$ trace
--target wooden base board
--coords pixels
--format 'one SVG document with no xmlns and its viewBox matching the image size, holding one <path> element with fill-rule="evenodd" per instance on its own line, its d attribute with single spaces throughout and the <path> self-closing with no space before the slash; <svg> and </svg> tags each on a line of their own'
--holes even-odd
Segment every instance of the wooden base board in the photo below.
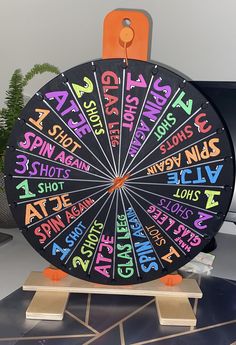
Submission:
<svg viewBox="0 0 236 345">
<path fill-rule="evenodd" d="M 188 298 L 202 298 L 202 293 L 195 279 L 183 279 L 181 284 L 174 286 L 166 286 L 159 280 L 152 281 L 147 283 L 125 286 L 102 285 L 88 282 L 69 276 L 57 282 L 51 280 L 45 277 L 42 272 L 31 272 L 23 286 L 23 290 L 30 291 L 36 291 L 31 303 L 26 313 L 26 318 L 49 320 L 62 320 L 69 295 L 69 293 L 102 294 L 127 295 L 146 296 L 151 296 L 156 297 L 157 312 L 160 320 L 160 324 L 165 325 L 188 326 L 196 326 L 196 318 L 189 302 Z"/>
<path fill-rule="evenodd" d="M 104 285 L 93 283 L 78 279 L 68 275 L 68 276 L 61 280 L 56 282 L 45 277 L 42 272 L 31 272 L 23 286 L 23 290 L 28 291 L 49 291 L 56 292 L 83 293 L 124 295 L 149 296 L 169 296 L 193 298 L 202 298 L 202 293 L 195 279 L 183 279 L 181 284 L 174 286 L 165 286 L 160 280 L 156 280 L 141 284 L 123 286 L 111 285 Z"/>
<path fill-rule="evenodd" d="M 37 291 L 34 296 L 26 312 L 26 319 L 30 319 L 51 320 L 62 320 L 69 296 L 69 292 L 43 292 Z"/>
<path fill-rule="evenodd" d="M 184 326 L 196 326 L 197 321 L 195 316 L 191 305 L 187 297 L 165 297 L 161 296 L 156 298 L 156 303 L 159 320 L 161 325 Z"/>
</svg>

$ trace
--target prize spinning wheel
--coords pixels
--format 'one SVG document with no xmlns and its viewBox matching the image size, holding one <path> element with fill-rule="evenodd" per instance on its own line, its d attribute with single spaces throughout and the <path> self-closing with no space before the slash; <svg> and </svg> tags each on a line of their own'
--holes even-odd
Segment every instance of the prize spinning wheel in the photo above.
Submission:
<svg viewBox="0 0 236 345">
<path fill-rule="evenodd" d="M 135 284 L 159 278 L 181 267 L 201 251 L 219 229 L 230 205 L 234 178 L 234 164 L 231 142 L 219 116 L 202 94 L 181 77 L 169 70 L 152 63 L 130 59 L 127 64 L 121 59 L 105 59 L 82 64 L 63 73 L 45 85 L 26 105 L 10 137 L 6 154 L 6 189 L 10 206 L 20 230 L 35 250 L 52 264 L 76 277 L 103 284 Z"/>
</svg>

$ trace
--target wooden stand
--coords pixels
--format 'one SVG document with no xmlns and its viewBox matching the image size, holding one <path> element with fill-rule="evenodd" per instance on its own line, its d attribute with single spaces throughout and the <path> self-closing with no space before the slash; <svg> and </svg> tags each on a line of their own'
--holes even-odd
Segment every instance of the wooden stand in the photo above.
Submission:
<svg viewBox="0 0 236 345">
<path fill-rule="evenodd" d="M 23 286 L 23 290 L 28 291 L 36 291 L 36 292 L 26 312 L 26 319 L 56 320 L 62 320 L 68 299 L 70 293 L 101 294 L 127 295 L 146 296 L 153 296 L 156 300 L 157 311 L 161 325 L 196 326 L 196 318 L 188 298 L 202 298 L 202 293 L 195 279 L 183 279 L 181 284 L 169 287 L 157 280 L 141 284 L 125 286 L 121 286 L 101 285 L 77 279 L 68 275 L 67 277 L 57 282 L 54 282 L 44 276 L 42 272 L 31 272 Z"/>
</svg>

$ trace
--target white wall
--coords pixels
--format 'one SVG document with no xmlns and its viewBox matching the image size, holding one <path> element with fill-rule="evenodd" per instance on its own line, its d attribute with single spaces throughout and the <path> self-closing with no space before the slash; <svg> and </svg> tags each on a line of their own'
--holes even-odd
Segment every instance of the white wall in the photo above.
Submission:
<svg viewBox="0 0 236 345">
<path fill-rule="evenodd" d="M 49 62 L 58 66 L 62 71 L 81 63 L 101 56 L 103 18 L 110 11 L 117 8 L 129 8 L 144 9 L 152 16 L 153 24 L 151 59 L 159 61 L 176 69 L 196 80 L 236 80 L 236 0 L 230 0 L 129 0 L 0 0 L 0 106 L 3 106 L 4 93 L 7 88 L 10 76 L 15 69 L 20 67 L 24 73 L 35 63 Z M 26 89 L 24 93 L 31 96 L 52 76 L 48 75 L 35 79 Z M 236 233 L 229 223 L 223 228 Z"/>
<path fill-rule="evenodd" d="M 103 18 L 110 11 L 117 8 L 132 8 L 143 9 L 149 12 L 153 20 L 153 30 L 151 58 L 176 68 L 193 79 L 212 80 L 236 80 L 236 0 L 230 0 L 130 0 L 63 0 L 0 0 L 0 105 L 2 105 L 5 91 L 8 85 L 9 78 L 14 69 L 20 67 L 24 73 L 35 63 L 49 62 L 58 66 L 62 71 L 66 69 L 91 59 L 100 57 Z M 26 90 L 27 94 L 32 95 L 51 76 L 45 76 L 34 81 Z"/>
</svg>

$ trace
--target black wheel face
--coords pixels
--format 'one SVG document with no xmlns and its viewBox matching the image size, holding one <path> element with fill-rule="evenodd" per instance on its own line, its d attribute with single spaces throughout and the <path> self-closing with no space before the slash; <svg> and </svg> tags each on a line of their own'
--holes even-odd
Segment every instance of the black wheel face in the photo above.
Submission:
<svg viewBox="0 0 236 345">
<path fill-rule="evenodd" d="M 6 189 L 11 210 L 23 234 L 36 251 L 52 264 L 74 276 L 91 281 L 106 284 L 127 284 L 140 283 L 158 278 L 181 267 L 198 254 L 219 229 L 230 205 L 234 176 L 234 164 L 231 144 L 220 118 L 210 104 L 193 86 L 171 71 L 147 62 L 130 60 L 127 67 L 121 59 L 95 61 L 72 68 L 45 85 L 27 104 L 12 133 L 6 155 Z"/>
</svg>

